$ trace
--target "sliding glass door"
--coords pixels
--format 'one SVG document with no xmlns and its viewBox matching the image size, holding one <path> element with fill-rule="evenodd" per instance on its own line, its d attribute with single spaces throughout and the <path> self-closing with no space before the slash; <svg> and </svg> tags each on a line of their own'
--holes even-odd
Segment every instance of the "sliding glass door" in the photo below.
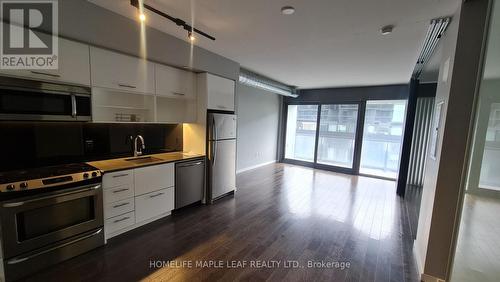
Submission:
<svg viewBox="0 0 500 282">
<path fill-rule="evenodd" d="M 402 141 L 406 111 L 406 100 L 382 100 L 380 101 L 367 101 L 366 106 L 361 158 L 359 173 L 364 174 L 393 179 L 398 177 Z"/>
<path fill-rule="evenodd" d="M 398 178 L 402 141 L 406 112 L 406 100 L 369 100 L 358 102 L 289 105 L 285 106 L 287 111 L 284 154 L 285 161 L 292 163 L 347 173 L 368 175 L 385 178 L 394 179 Z"/>
<path fill-rule="evenodd" d="M 321 105 L 321 109 L 318 146 L 317 159 L 317 163 L 326 165 L 349 168 L 353 168 L 358 112 L 358 104 L 335 104 L 333 105 Z"/>
<path fill-rule="evenodd" d="M 287 159 L 308 162 L 314 162 L 315 157 L 316 135 L 318 112 L 319 105 L 289 105 L 287 111 L 286 139 L 285 148 L 285 158 Z"/>
<path fill-rule="evenodd" d="M 355 158 L 359 110 L 359 103 L 353 103 L 351 104 L 292 105 L 287 105 L 287 121 L 285 139 L 285 160 L 294 163 L 324 168 L 328 168 L 345 172 L 353 172 L 355 162 Z"/>
</svg>

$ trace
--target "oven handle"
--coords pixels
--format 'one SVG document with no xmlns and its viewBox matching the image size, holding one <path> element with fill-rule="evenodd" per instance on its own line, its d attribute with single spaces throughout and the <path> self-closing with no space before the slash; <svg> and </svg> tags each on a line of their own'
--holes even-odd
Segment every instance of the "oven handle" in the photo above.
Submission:
<svg viewBox="0 0 500 282">
<path fill-rule="evenodd" d="M 69 193 L 60 194 L 44 197 L 42 197 L 35 199 L 25 201 L 8 203 L 3 204 L 2 207 L 7 208 L 19 207 L 27 203 L 35 202 L 48 199 L 59 197 L 64 195 L 68 195 L 78 193 L 95 190 L 101 188 L 101 183 L 97 185 L 93 186 L 83 190 L 74 191 Z"/>
<path fill-rule="evenodd" d="M 8 260 L 6 263 L 10 265 L 17 264 L 44 254 L 61 248 L 78 242 L 92 237 L 97 235 L 102 232 L 102 228 L 99 229 L 91 234 L 81 237 L 66 243 L 53 247 L 37 253 L 28 256 L 15 258 Z"/>
</svg>

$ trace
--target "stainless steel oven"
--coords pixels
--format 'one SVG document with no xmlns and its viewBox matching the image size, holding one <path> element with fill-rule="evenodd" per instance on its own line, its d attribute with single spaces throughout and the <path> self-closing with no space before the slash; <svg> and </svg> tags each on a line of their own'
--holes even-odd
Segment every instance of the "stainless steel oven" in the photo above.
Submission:
<svg viewBox="0 0 500 282">
<path fill-rule="evenodd" d="M 0 77 L 0 120 L 34 120 L 57 121 L 91 121 L 91 91 L 89 87 L 67 85 L 7 77 Z"/>
<path fill-rule="evenodd" d="M 72 257 L 104 244 L 103 229 L 103 212 L 102 189 L 100 183 L 93 183 L 82 186 L 64 189 L 33 196 L 23 197 L 1 202 L 0 210 L 1 224 L 1 236 L 4 265 L 7 280 L 15 280 L 31 272 Z"/>
</svg>

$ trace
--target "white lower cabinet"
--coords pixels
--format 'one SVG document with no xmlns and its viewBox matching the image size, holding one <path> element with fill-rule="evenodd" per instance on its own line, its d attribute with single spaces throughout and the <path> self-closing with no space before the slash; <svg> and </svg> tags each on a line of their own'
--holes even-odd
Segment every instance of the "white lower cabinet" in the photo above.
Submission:
<svg viewBox="0 0 500 282">
<path fill-rule="evenodd" d="M 106 239 L 108 239 L 160 218 L 169 214 L 174 208 L 175 197 L 174 176 L 174 163 L 163 164 L 104 174 L 103 179 L 105 234 Z"/>
<path fill-rule="evenodd" d="M 113 234 L 118 232 L 126 228 L 134 225 L 135 223 L 135 215 L 134 211 L 127 213 L 111 218 L 105 220 L 105 230 L 106 238 L 110 238 L 114 235 Z"/>
<path fill-rule="evenodd" d="M 135 197 L 135 202 L 136 222 L 141 222 L 171 211 L 174 207 L 174 186 L 169 188 L 160 190 L 139 196 Z"/>
<path fill-rule="evenodd" d="M 168 164 L 163 164 L 138 168 L 134 170 L 135 175 L 134 179 L 135 189 L 135 194 L 136 196 L 144 194 L 161 189 L 168 188 L 174 186 L 174 163 L 166 163 Z"/>
<path fill-rule="evenodd" d="M 135 204 L 135 200 L 134 197 L 132 197 L 127 199 L 118 201 L 111 203 L 105 204 L 104 209 L 104 215 L 105 219 L 107 219 L 129 212 L 134 211 Z"/>
<path fill-rule="evenodd" d="M 134 189 L 133 184 L 125 184 L 123 185 L 110 188 L 104 189 L 104 204 L 111 203 L 121 200 L 135 196 L 134 195 Z"/>
</svg>

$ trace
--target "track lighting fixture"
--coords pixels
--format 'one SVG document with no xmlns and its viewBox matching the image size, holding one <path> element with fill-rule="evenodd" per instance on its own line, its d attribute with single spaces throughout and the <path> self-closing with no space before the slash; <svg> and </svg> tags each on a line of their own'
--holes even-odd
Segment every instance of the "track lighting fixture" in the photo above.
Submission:
<svg viewBox="0 0 500 282">
<path fill-rule="evenodd" d="M 188 31 L 188 38 L 190 41 L 194 41 L 196 39 L 194 35 L 193 36 L 192 31 Z"/>
<path fill-rule="evenodd" d="M 194 33 L 196 33 L 201 35 L 212 40 L 216 40 L 214 39 L 216 38 L 206 33 L 187 24 L 184 20 L 177 18 L 171 16 L 147 4 L 143 3 L 142 4 L 142 9 L 144 10 L 148 10 L 173 22 L 177 25 L 182 27 L 182 28 L 188 32 L 188 37 L 192 42 L 195 38 L 193 34 Z M 139 0 L 130 0 L 130 4 L 136 8 L 139 9 Z M 141 21 L 142 21 L 141 15 L 140 17 Z M 145 15 L 144 18 L 145 20 Z"/>
</svg>

